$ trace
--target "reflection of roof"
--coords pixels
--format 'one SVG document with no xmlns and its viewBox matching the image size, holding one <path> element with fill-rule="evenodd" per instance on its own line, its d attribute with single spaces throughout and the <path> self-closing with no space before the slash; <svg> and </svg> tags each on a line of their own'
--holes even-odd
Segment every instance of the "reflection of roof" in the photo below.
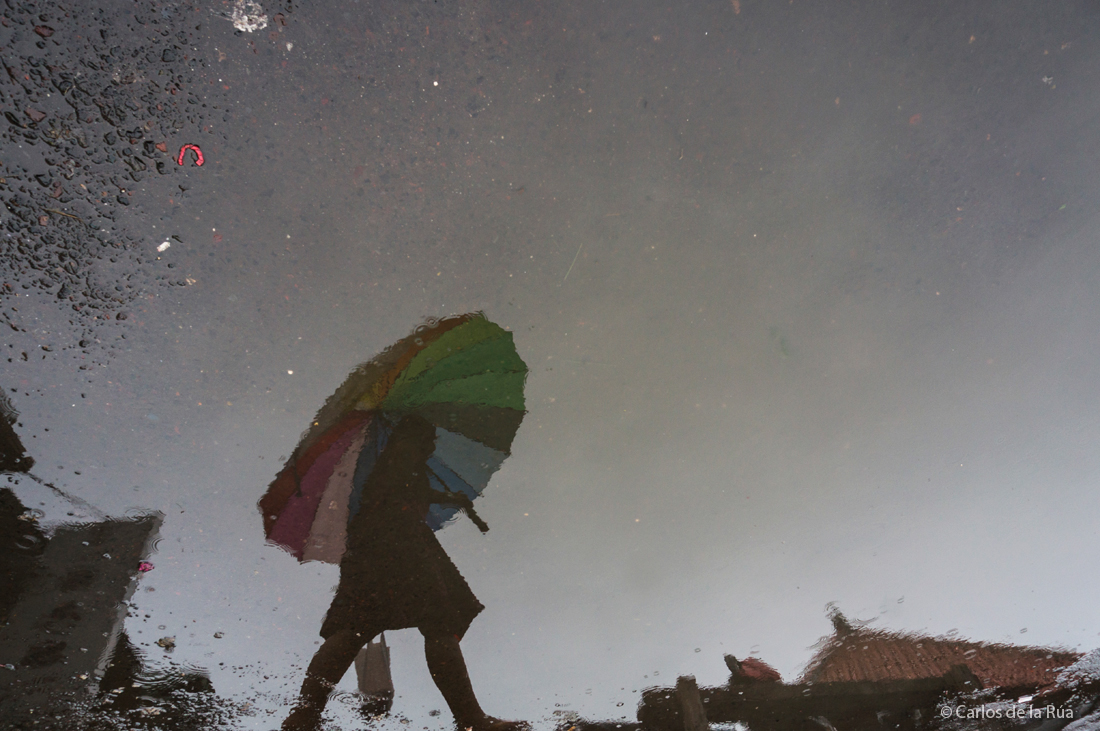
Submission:
<svg viewBox="0 0 1100 731">
<path fill-rule="evenodd" d="M 852 626 L 838 611 L 832 617 L 836 632 L 823 642 L 801 678 L 802 683 L 920 679 L 942 676 L 956 664 L 965 664 L 988 687 L 1048 686 L 1055 683 L 1058 670 L 1073 663 L 1080 657 L 1078 653 L 1050 648 L 987 644 L 953 639 L 949 637 L 932 637 Z"/>
</svg>

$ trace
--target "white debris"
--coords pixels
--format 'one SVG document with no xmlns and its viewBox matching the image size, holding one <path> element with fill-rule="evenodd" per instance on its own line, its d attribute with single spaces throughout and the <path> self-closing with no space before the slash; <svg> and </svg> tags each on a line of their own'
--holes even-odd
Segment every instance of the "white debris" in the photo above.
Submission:
<svg viewBox="0 0 1100 731">
<path fill-rule="evenodd" d="M 171 246 L 170 241 L 166 240 L 158 246 L 157 249 L 158 252 L 162 252 L 166 250 Z"/>
<path fill-rule="evenodd" d="M 265 28 L 268 24 L 268 19 L 261 5 L 253 0 L 234 0 L 229 18 L 236 29 L 250 33 Z"/>
<path fill-rule="evenodd" d="M 1100 681 L 1100 649 L 1095 649 L 1081 657 L 1076 663 L 1067 667 L 1058 675 L 1058 683 L 1064 687 L 1072 688 L 1082 683 L 1088 683 Z"/>
</svg>

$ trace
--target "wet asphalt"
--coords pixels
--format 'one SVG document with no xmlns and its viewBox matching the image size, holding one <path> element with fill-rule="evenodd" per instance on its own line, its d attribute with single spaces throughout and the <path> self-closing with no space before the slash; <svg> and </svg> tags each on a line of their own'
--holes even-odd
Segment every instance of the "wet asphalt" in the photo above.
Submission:
<svg viewBox="0 0 1100 731">
<path fill-rule="evenodd" d="M 510 331 L 528 368 L 526 416 L 507 460 L 477 503 L 489 534 L 459 519 L 438 536 L 486 609 L 463 642 L 475 685 L 488 711 L 548 728 L 578 718 L 633 721 L 642 690 L 691 674 L 708 686 L 726 682 L 725 653 L 759 656 L 794 681 L 829 628 L 827 604 L 886 628 L 1087 651 L 1096 645 L 1094 566 L 1098 417 L 1095 217 L 1098 114 L 1096 10 L 1091 3 L 883 3 L 643 2 L 142 2 L 6 2 L 0 22 L 0 301 L 4 387 L 13 437 L 3 434 L 14 511 L 39 510 L 17 540 L 36 545 L 52 534 L 72 543 L 107 515 L 149 528 L 128 550 L 153 568 L 104 580 L 125 604 L 110 640 L 153 694 L 118 713 L 176 704 L 244 728 L 275 728 L 290 708 L 339 575 L 333 565 L 299 562 L 266 542 L 256 504 L 320 406 L 350 371 L 429 318 L 479 311 Z M 393 634 L 394 715 L 379 725 L 445 728 L 450 718 L 424 666 L 417 632 Z M 359 723 L 350 673 L 329 710 L 339 728 Z M 201 703 L 170 694 L 210 686 Z M 165 724 L 186 729 L 186 711 Z"/>
</svg>

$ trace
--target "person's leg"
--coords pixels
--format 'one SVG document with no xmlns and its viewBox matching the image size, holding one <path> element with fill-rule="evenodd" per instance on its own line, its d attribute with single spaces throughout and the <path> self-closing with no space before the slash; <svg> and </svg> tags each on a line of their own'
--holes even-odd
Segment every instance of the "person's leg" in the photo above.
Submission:
<svg viewBox="0 0 1100 731">
<path fill-rule="evenodd" d="M 425 655 L 428 667 L 433 679 L 455 717 L 455 722 L 460 728 L 479 727 L 483 726 L 487 718 L 476 699 L 459 643 L 459 638 L 447 632 L 421 628 L 425 643 Z"/>
<path fill-rule="evenodd" d="M 342 631 L 331 635 L 318 649 L 307 670 L 297 705 L 282 726 L 283 731 L 312 731 L 317 728 L 329 695 L 336 683 L 340 680 L 354 660 L 361 647 L 372 639 L 364 634 L 351 631 Z"/>
</svg>

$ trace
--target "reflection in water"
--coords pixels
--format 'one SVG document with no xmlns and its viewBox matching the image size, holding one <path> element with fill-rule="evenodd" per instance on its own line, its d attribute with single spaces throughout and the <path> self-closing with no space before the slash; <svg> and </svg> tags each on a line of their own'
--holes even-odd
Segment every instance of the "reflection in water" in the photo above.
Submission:
<svg viewBox="0 0 1100 731">
<path fill-rule="evenodd" d="M 319 634 L 325 639 L 307 670 L 297 705 L 283 724 L 284 730 L 317 728 L 330 692 L 355 659 L 367 716 L 388 712 L 393 696 L 386 645 L 370 641 L 388 629 L 418 628 L 424 636 L 427 666 L 460 727 L 503 731 L 524 725 L 491 718 L 480 708 L 459 643 L 483 607 L 434 535 L 458 511 L 464 512 L 483 532 L 489 529 L 474 510 L 474 501 L 507 455 L 523 416 L 523 365 L 508 334 L 480 316 L 462 316 L 423 328 L 353 373 L 319 413 L 311 429 L 261 502 L 269 535 L 305 560 L 330 560 L 340 564 L 340 582 Z M 1004 729 L 1084 731 L 1100 727 L 1100 654 L 969 641 L 952 635 L 937 637 L 869 628 L 831 608 L 834 633 L 821 641 L 801 677 L 788 684 L 761 659 L 724 656 L 731 675 L 725 686 L 700 688 L 692 676 L 679 677 L 674 688 L 650 688 L 643 693 L 636 723 L 568 721 L 561 730 L 625 728 L 670 731 L 898 728 L 961 731 Z M 74 715 L 88 731 L 122 728 L 207 729 L 230 722 L 248 711 L 218 698 L 205 670 L 185 665 L 153 671 L 123 629 L 129 599 L 161 518 L 155 514 L 124 521 L 107 519 L 46 529 L 13 491 L 0 489 L 0 657 L 8 660 L 0 677 L 0 714 L 14 728 L 72 728 Z M 24 476 L 33 464 L 14 431 L 14 411 L 5 404 L 4 465 Z M 77 499 L 38 479 L 71 501 Z"/>
<path fill-rule="evenodd" d="M 347 549 L 342 561 L 340 583 L 320 633 L 325 640 L 308 668 L 298 706 L 284 725 L 285 729 L 315 728 L 330 690 L 343 675 L 365 643 L 387 629 L 419 628 L 425 639 L 425 655 L 431 674 L 461 727 L 485 728 L 493 725 L 482 710 L 474 694 L 458 642 L 482 607 L 423 519 L 432 504 L 449 505 L 472 513 L 472 501 L 465 494 L 435 491 L 429 484 L 427 460 L 435 449 L 435 427 L 422 418 L 411 414 L 399 422 L 366 482 L 360 510 L 348 525 Z"/>
<path fill-rule="evenodd" d="M 149 667 L 147 655 L 132 643 L 124 631 L 114 650 L 113 656 L 99 684 L 99 692 L 85 714 L 85 731 L 107 731 L 117 729 L 171 729 L 175 731 L 205 731 L 229 720 L 237 709 L 216 695 L 206 670 L 185 665 L 157 669 Z"/>
<path fill-rule="evenodd" d="M 171 514 L 153 593 L 136 597 L 141 613 L 127 621 L 136 644 L 176 636 L 175 657 L 207 664 L 219 689 L 271 705 L 298 689 L 331 593 L 292 592 L 299 573 L 319 589 L 335 583 L 336 565 L 306 567 L 264 548 L 250 510 L 301 429 L 362 346 L 412 314 L 485 309 L 538 336 L 523 357 L 538 366 L 510 503 L 495 486 L 491 506 L 529 520 L 490 519 L 492 547 L 464 523 L 440 540 L 487 610 L 461 644 L 481 702 L 513 718 L 535 718 L 561 706 L 601 718 L 632 715 L 642 674 L 699 672 L 701 690 L 725 684 L 724 651 L 743 657 L 755 642 L 788 682 L 744 685 L 773 706 L 825 624 L 817 608 L 833 597 L 863 617 L 883 602 L 895 627 L 959 628 L 980 639 L 1058 643 L 1085 649 L 1096 642 L 1096 587 L 1087 578 L 1100 492 L 1097 308 L 1096 173 L 1095 96 L 1079 92 L 1100 66 L 1096 3 L 649 3 L 460 3 L 261 0 L 270 27 L 239 36 L 203 2 L 8 3 L 2 30 L 6 133 L 2 247 L 17 256 L 1 288 L 9 336 L 5 383 L 38 402 L 19 433 L 45 478 L 80 469 L 84 496 L 117 514 L 136 501 Z M 352 468 L 345 480 L 292 485 L 320 517 L 299 535 L 301 559 L 339 562 L 355 503 Z M 394 673 L 416 727 L 436 725 L 410 688 L 428 674 Z M 118 313 L 129 318 L 96 330 L 129 336 L 99 350 L 83 329 Z M 208 158 L 203 168 L 179 166 L 165 155 L 198 141 Z M 242 726 L 271 731 L 290 709 L 267 707 Z M 417 411 L 436 426 L 437 454 L 464 433 Z M 381 451 L 389 423 L 352 435 Z M 902 681 L 866 676 L 816 680 L 812 686 Z M 192 286 L 163 290 L 152 273 Z M 142 615 L 165 633 L 138 635 Z M 882 657 L 914 646 L 882 641 Z M 12 556 L 30 571 L 42 557 Z M 4 507 L 15 528 L 22 506 Z M 11 548 L 37 540 L 29 528 Z M 812 713 L 840 725 L 831 709 Z"/>
<path fill-rule="evenodd" d="M 822 640 L 802 676 L 795 683 L 783 683 L 778 672 L 757 658 L 724 657 L 731 676 L 724 687 L 699 688 L 693 676 L 680 677 L 675 687 L 646 689 L 638 712 L 639 728 L 673 731 L 704 731 L 712 724 L 778 731 L 802 729 L 886 728 L 974 731 L 989 729 L 1096 729 L 1100 718 L 1100 662 L 1100 652 L 1088 655 L 1057 649 L 971 642 L 954 636 L 936 637 L 874 629 L 848 621 L 835 607 L 830 611 L 835 633 Z M 607 724 L 582 724 L 593 729 Z"/>
<path fill-rule="evenodd" d="M 32 724 L 45 710 L 54 715 L 97 696 L 124 637 L 122 628 L 128 601 L 135 588 L 141 561 L 149 554 L 151 538 L 160 525 L 161 515 L 145 515 L 132 520 L 106 520 L 89 524 L 58 527 L 50 536 L 37 529 L 9 490 L 0 491 L 3 513 L 4 623 L 0 636 L 0 656 L 7 667 L 0 677 L 0 716 Z"/>
<path fill-rule="evenodd" d="M 966 665 L 985 687 L 999 687 L 1007 691 L 1034 692 L 1048 689 L 1053 685 L 1058 671 L 1079 659 L 1080 653 L 1040 648 L 978 643 L 952 637 L 939 638 L 873 629 L 851 623 L 835 607 L 830 614 L 835 633 L 822 643 L 802 676 L 802 681 L 807 683 L 902 680 L 943 675 L 959 665 Z"/>
<path fill-rule="evenodd" d="M 285 730 L 317 727 L 329 693 L 364 647 L 359 687 L 381 692 L 366 709 L 387 711 L 393 693 L 384 667 L 377 678 L 367 677 L 387 663 L 384 645 L 366 645 L 385 630 L 417 627 L 425 637 L 425 655 L 431 675 L 461 727 L 506 728 L 514 725 L 486 716 L 476 699 L 459 643 L 469 626 L 483 608 L 433 534 L 461 510 L 485 533 L 489 528 L 475 513 L 473 503 L 507 455 L 524 413 L 523 387 L 527 372 L 509 333 L 477 313 L 431 322 L 354 371 L 320 411 L 302 441 L 260 502 L 267 537 L 304 561 L 317 560 L 340 564 L 341 580 L 320 632 L 325 640 L 308 667 L 297 705 L 284 724 Z"/>
<path fill-rule="evenodd" d="M 35 466 L 35 460 L 27 454 L 24 446 L 14 428 L 17 423 L 18 413 L 11 404 L 5 392 L 0 387 L 0 473 L 6 473 L 24 475 L 45 487 L 84 513 L 103 519 L 108 518 L 102 511 L 82 499 L 63 490 L 51 482 L 43 479 L 30 471 Z M 69 517 L 77 515 L 70 511 Z"/>
<path fill-rule="evenodd" d="M 33 579 L 37 556 L 41 554 L 45 546 L 46 539 L 29 510 L 10 489 L 4 488 L 0 490 L 0 573 L 3 583 L 0 593 L 0 625 L 6 625 L 12 610 L 20 596 Z"/>
<path fill-rule="evenodd" d="M 17 413 L 12 406 L 4 391 L 0 388 L 0 472 L 25 472 L 32 468 L 35 460 L 27 455 L 24 447 L 14 429 L 17 417 Z"/>
<path fill-rule="evenodd" d="M 158 671 L 148 668 L 143 652 L 133 645 L 123 627 L 133 593 L 161 525 L 162 514 L 146 514 L 123 520 L 111 519 L 94 507 L 29 472 L 34 464 L 15 431 L 16 413 L 0 390 L 0 471 L 28 477 L 65 499 L 73 507 L 96 515 L 97 521 L 41 527 L 42 510 L 28 508 L 10 488 L 0 488 L 0 659 L 0 716 L 8 728 L 83 728 L 89 731 L 126 728 L 206 729 L 232 715 L 228 705 L 217 698 L 205 670 L 185 666 Z"/>
</svg>

